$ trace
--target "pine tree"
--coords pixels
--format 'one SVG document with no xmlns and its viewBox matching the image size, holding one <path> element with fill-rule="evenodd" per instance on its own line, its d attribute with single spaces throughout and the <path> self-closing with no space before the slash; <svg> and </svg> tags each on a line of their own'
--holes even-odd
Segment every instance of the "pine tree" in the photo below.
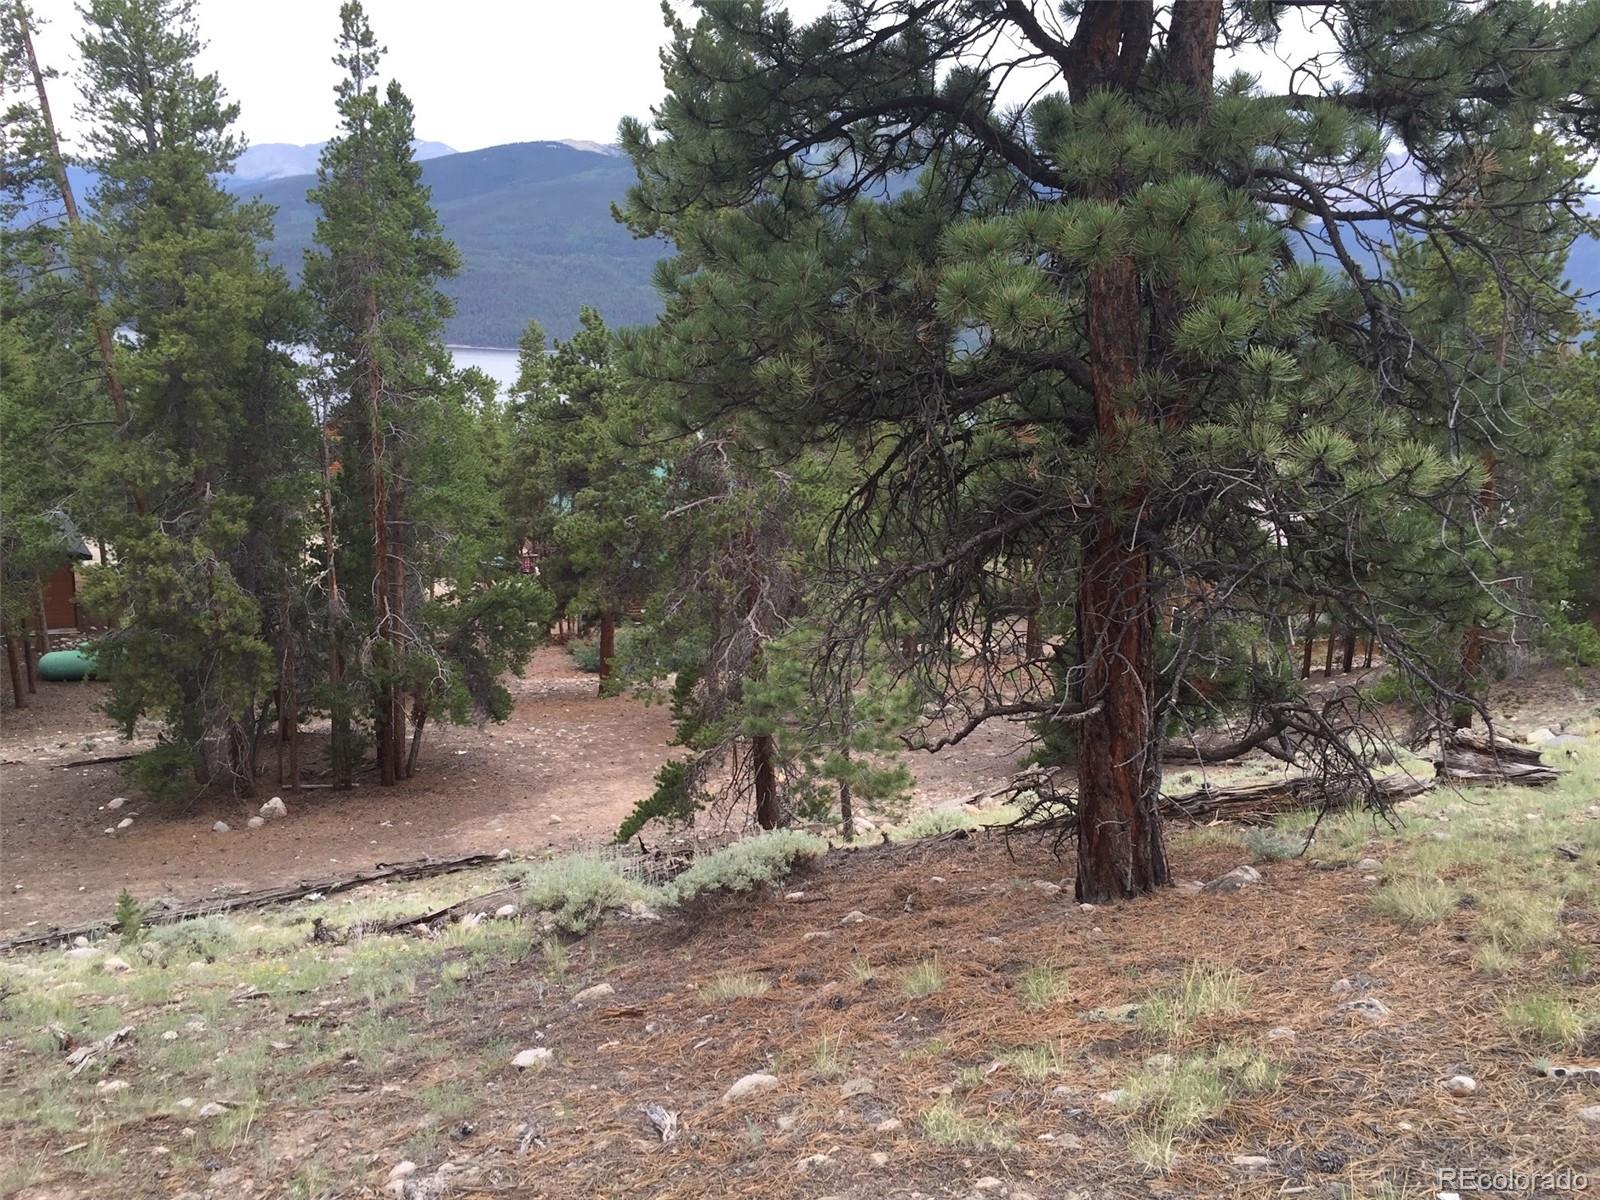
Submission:
<svg viewBox="0 0 1600 1200">
<path fill-rule="evenodd" d="M 523 532 L 540 546 L 540 567 L 556 582 L 569 609 L 599 616 L 600 688 L 604 692 L 613 673 L 618 614 L 643 604 L 655 582 L 664 466 L 658 428 L 640 390 L 624 386 L 613 363 L 613 339 L 598 311 L 584 307 L 577 332 L 545 355 L 543 331 L 533 322 L 522 338 L 514 451 L 517 494 L 512 499 Z"/>
<path fill-rule="evenodd" d="M 340 133 L 324 147 L 311 200 L 320 208 L 315 249 L 307 255 L 303 282 L 315 309 L 312 338 L 318 357 L 317 401 L 322 429 L 323 528 L 317 552 L 328 601 L 326 705 L 334 718 L 333 760 L 336 782 L 347 785 L 356 751 L 349 724 L 357 715 L 370 714 L 381 783 L 391 785 L 413 773 L 429 716 L 506 716 L 510 699 L 498 677 L 525 662 L 548 615 L 547 597 L 534 581 L 496 571 L 495 560 L 503 548 L 492 472 L 501 415 L 487 415 L 481 375 L 456 376 L 442 340 L 450 305 L 438 286 L 458 269 L 458 255 L 442 231 L 413 154 L 413 106 L 396 81 L 379 88 L 380 49 L 360 3 L 343 4 L 336 62 L 345 73 L 336 88 Z"/>
<path fill-rule="evenodd" d="M 35 58 L 32 42 L 33 14 L 21 3 L 0 12 L 0 88 L 10 100 L 0 121 L 4 174 L 0 203 L 0 457 L 7 467 L 0 477 L 0 618 L 15 706 L 25 707 L 34 684 L 33 658 L 43 631 L 39 610 L 41 590 L 48 575 L 69 563 L 60 520 L 75 498 L 73 482 L 80 472 L 87 446 L 110 426 L 97 402 L 104 397 L 83 382 L 91 373 L 84 334 L 91 324 L 92 302 L 71 271 L 71 235 L 59 146 L 48 114 L 46 85 L 56 75 Z"/>
<path fill-rule="evenodd" d="M 834 541 L 858 579 L 835 614 L 835 638 L 889 636 L 909 606 L 933 632 L 919 656 L 936 665 L 960 644 L 988 701 L 976 716 L 1036 716 L 1077 726 L 1078 898 L 1092 902 L 1149 891 L 1169 880 L 1157 798 L 1164 727 L 1196 638 L 1220 619 L 1282 627 L 1283 614 L 1316 606 L 1410 664 L 1483 593 L 1468 564 L 1483 535 L 1470 518 L 1483 471 L 1441 449 L 1417 392 L 1438 362 L 1365 239 L 1379 226 L 1484 254 L 1469 219 L 1484 194 L 1472 170 L 1546 132 L 1555 147 L 1592 145 L 1600 128 L 1600 9 L 1512 0 L 1482 7 L 1449 0 L 1329 7 L 1322 26 L 1328 81 L 1302 71 L 1297 92 L 1266 95 L 1249 77 L 1216 78 L 1219 47 L 1276 44 L 1280 6 L 1177 0 L 1161 22 L 1143 0 L 1075 5 L 851 0 L 804 26 L 757 3 L 706 6 L 693 26 L 674 19 L 655 128 L 625 121 L 620 135 L 639 172 L 626 214 L 637 233 L 671 236 L 679 252 L 659 273 L 668 315 L 631 364 L 698 422 L 752 421 L 792 446 L 870 437 L 881 449 Z M 1042 555 L 1045 588 L 1072 596 L 1063 689 L 1045 692 L 1005 684 L 1015 635 L 989 636 L 993 572 L 1022 552 Z M 1293 699 L 1264 706 L 1246 744 L 1290 739 L 1296 760 L 1325 771 L 1330 795 L 1380 801 L 1359 736 L 1317 705 Z M 1050 64 L 1058 76 L 1017 108 L 997 93 L 1021 65 Z M 1542 171 L 1538 208 L 1577 210 L 1585 190 L 1572 175 Z M 1527 288 L 1503 275 L 1495 284 L 1508 305 L 1529 303 Z M 1156 634 L 1182 612 L 1184 635 L 1163 655 Z M 1388 152 L 1406 155 L 1406 176 L 1384 168 Z M 1507 75 L 1508 60 L 1540 65 Z"/>
<path fill-rule="evenodd" d="M 148 712 L 163 718 L 169 741 L 142 762 L 144 781 L 152 787 L 180 787 L 184 764 L 202 784 L 226 769 L 245 794 L 254 790 L 256 749 L 274 692 L 277 597 L 298 569 L 307 497 L 300 463 L 310 430 L 289 348 L 299 337 L 298 314 L 284 275 L 266 266 L 260 248 L 271 236 L 270 212 L 258 205 L 241 205 L 218 183 L 243 147 L 230 128 L 237 115 L 215 76 L 198 73 L 193 5 L 183 0 L 92 0 L 79 43 L 90 162 L 99 176 L 84 253 L 106 306 L 96 325 L 126 331 L 110 370 L 126 393 L 126 435 L 103 444 L 92 473 L 94 532 L 110 545 L 111 561 L 90 576 L 89 604 L 115 618 L 118 629 L 98 647 L 101 676 L 112 683 L 107 708 L 129 731 Z"/>
</svg>

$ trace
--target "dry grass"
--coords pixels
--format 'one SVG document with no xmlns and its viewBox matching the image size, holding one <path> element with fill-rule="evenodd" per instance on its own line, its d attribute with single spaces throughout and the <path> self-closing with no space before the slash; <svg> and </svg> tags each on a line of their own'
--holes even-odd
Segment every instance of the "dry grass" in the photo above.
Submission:
<svg viewBox="0 0 1600 1200">
<path fill-rule="evenodd" d="M 1585 1096 L 1528 1070 L 1535 1054 L 1571 1063 L 1597 1050 L 1592 960 L 1600 939 L 1594 799 L 1504 790 L 1459 799 L 1441 792 L 1413 806 L 1400 832 L 1352 821 L 1321 854 L 1267 863 L 1265 885 L 1226 896 L 1171 894 L 1090 912 L 1042 900 L 1026 881 L 1061 872 L 1042 846 L 988 837 L 837 852 L 808 882 L 806 908 L 737 895 L 655 924 L 613 922 L 548 952 L 531 922 L 491 922 L 432 941 L 402 936 L 308 944 L 310 914 L 343 928 L 366 914 L 367 897 L 153 935 L 129 976 L 104 974 L 47 954 L 0 966 L 0 1136 L 6 1148 L 0 1183 L 66 1197 L 168 1195 L 205 1188 L 218 1167 L 235 1166 L 284 1195 L 379 1194 L 391 1164 L 405 1154 L 423 1174 L 455 1161 L 463 1194 L 648 1197 L 964 1194 L 986 1173 L 1050 1195 L 1046 1181 L 1092 1181 L 1096 1197 L 1255 1196 L 1338 1181 L 1350 1196 L 1431 1195 L 1432 1171 L 1470 1149 L 1486 1168 L 1594 1171 L 1593 1134 L 1574 1117 Z M 42 1027 L 57 1021 L 82 1040 L 131 1023 L 137 1033 L 111 1060 L 72 1077 Z M 1374 907 L 1380 891 L 1433 877 L 1459 896 L 1433 923 L 1393 919 Z M 1242 861 L 1237 836 L 1174 836 L 1177 876 L 1208 879 Z M 1391 1010 L 1382 1020 L 1339 1011 L 1335 980 L 1352 979 Z M 666 1147 L 638 1115 L 646 1102 L 677 1112 L 684 1132 Z M 778 1075 L 778 1087 L 723 1105 L 726 1087 L 754 1070 Z M 1443 1097 L 1439 1080 L 1466 1065 L 1481 1085 L 1469 1102 Z M 232 1102 L 226 1119 L 202 1122 L 175 1103 L 188 1096 Z M 1371 854 L 1385 861 L 1383 885 L 1327 864 Z M 511 1055 L 534 1044 L 556 1052 L 537 1075 L 510 1070 Z M 604 979 L 616 990 L 602 1005 L 573 1005 L 576 990 Z M 1139 1003 L 1141 1028 L 1088 1015 Z M 424 907 L 399 889 L 378 898 L 389 911 Z M 1271 1168 L 1247 1172 L 1232 1156 L 1271 1154 Z M 126 1078 L 127 1092 L 100 1095 L 95 1082 Z M 794 1164 L 818 1153 L 829 1163 L 803 1176 Z M 494 884 L 470 876 L 455 882 L 462 895 Z M 869 920 L 841 928 L 838 918 L 858 908 Z M 733 993 L 714 1003 L 697 980 Z M 264 996 L 233 999 L 244 980 Z M 1571 782 L 1595 795 L 1586 767 Z M 517 1153 L 524 1122 L 539 1133 Z"/>
</svg>

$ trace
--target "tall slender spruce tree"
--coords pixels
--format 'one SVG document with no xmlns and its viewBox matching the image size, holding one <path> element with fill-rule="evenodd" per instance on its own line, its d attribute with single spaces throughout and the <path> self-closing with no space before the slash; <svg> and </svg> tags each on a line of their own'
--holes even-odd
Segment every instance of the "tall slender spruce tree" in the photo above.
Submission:
<svg viewBox="0 0 1600 1200">
<path fill-rule="evenodd" d="M 1074 597 L 1065 628 L 1050 630 L 1065 664 L 1061 691 L 995 687 L 961 733 L 988 716 L 1038 716 L 1076 729 L 1077 895 L 1088 902 L 1150 891 L 1169 879 L 1157 799 L 1163 735 L 1197 638 L 1221 620 L 1282 624 L 1281 613 L 1319 607 L 1426 673 L 1416 649 L 1456 627 L 1479 588 L 1469 562 L 1484 533 L 1472 518 L 1484 482 L 1478 460 L 1449 457 L 1418 394 L 1438 366 L 1374 246 L 1415 235 L 1495 261 L 1494 237 L 1475 216 L 1499 202 L 1483 181 L 1504 153 L 1593 148 L 1600 124 L 1600 7 L 1521 0 L 1371 4 L 1118 0 L 1057 6 L 1033 0 L 843 0 L 808 25 L 756 1 L 702 4 L 693 23 L 670 17 L 666 96 L 651 125 L 627 120 L 620 135 L 639 172 L 625 215 L 637 232 L 672 237 L 680 253 L 661 270 L 667 317 L 630 363 L 707 423 L 738 411 L 799 446 L 847 435 L 874 438 L 883 451 L 858 492 L 834 548 L 857 580 L 837 614 L 835 645 L 864 644 L 915 594 L 924 662 L 946 662 L 952 646 L 1003 675 L 1014 639 L 981 638 L 995 565 L 1037 555 L 1042 590 Z M 1382 802 L 1359 742 L 1307 699 L 1275 696 L 1243 742 L 1288 741 L 1297 759 L 1330 769 L 1329 793 Z M 1286 14 L 1310 11 L 1319 53 L 1282 94 L 1220 71 L 1224 49 L 1276 46 Z M 1586 198 L 1580 174 L 1545 156 L 1538 207 L 1576 211 Z M 1530 302 L 1521 280 L 1501 270 L 1493 284 L 1507 306 Z M 1032 71 L 1025 91 L 1005 90 L 1023 67 Z"/>
<path fill-rule="evenodd" d="M 348 784 L 357 750 L 350 725 L 354 716 L 370 713 L 380 781 L 389 786 L 412 775 L 430 715 L 505 717 L 510 699 L 498 677 L 526 661 L 548 615 L 547 597 L 533 580 L 493 575 L 500 534 L 489 431 L 501 423 L 484 412 L 481 375 L 457 376 L 442 337 L 451 305 L 438 286 L 457 270 L 458 254 L 443 233 L 412 151 L 414 123 L 412 104 L 394 80 L 379 88 L 381 51 L 360 3 L 343 4 L 336 62 L 345 73 L 336 88 L 340 133 L 324 147 L 311 200 L 322 210 L 304 272 L 305 287 L 314 304 L 313 341 L 319 360 L 318 401 L 322 427 L 322 533 L 317 541 L 329 619 L 326 705 L 334 715 L 334 776 Z"/>
</svg>

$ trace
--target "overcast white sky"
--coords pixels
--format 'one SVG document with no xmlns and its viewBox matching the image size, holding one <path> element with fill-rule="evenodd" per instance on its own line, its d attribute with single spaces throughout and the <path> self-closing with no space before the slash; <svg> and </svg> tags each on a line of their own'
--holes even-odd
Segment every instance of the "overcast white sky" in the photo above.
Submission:
<svg viewBox="0 0 1600 1200">
<path fill-rule="evenodd" d="M 369 18 L 388 55 L 384 64 L 416 103 L 418 137 L 465 150 L 517 141 L 572 139 L 612 142 L 622 115 L 645 116 L 662 91 L 657 53 L 666 36 L 657 0 L 366 0 Z M 338 0 L 197 0 L 197 18 L 207 45 L 202 66 L 218 73 L 226 90 L 241 106 L 239 129 L 252 142 L 319 143 L 332 134 L 335 70 L 330 61 L 338 24 Z M 44 27 L 38 38 L 40 55 L 69 76 L 56 84 L 58 118 L 69 136 L 76 125 L 70 76 L 76 57 L 73 39 L 79 23 L 73 0 L 33 0 Z M 804 20 L 824 11 L 827 0 L 790 0 L 789 9 Z M 1281 82 L 1287 70 L 1257 58 L 1243 66 Z"/>
</svg>

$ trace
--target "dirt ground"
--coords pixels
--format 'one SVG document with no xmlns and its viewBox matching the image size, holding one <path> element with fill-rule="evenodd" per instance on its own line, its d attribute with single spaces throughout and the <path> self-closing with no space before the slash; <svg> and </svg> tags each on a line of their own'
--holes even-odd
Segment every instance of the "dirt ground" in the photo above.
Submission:
<svg viewBox="0 0 1600 1200">
<path fill-rule="evenodd" d="M 189 900 L 372 867 L 377 863 L 488 852 L 538 853 L 606 840 L 652 787 L 654 774 L 672 753 L 669 708 L 630 696 L 599 698 L 594 675 L 579 673 L 565 649 L 548 645 L 536 653 L 524 677 L 507 680 L 517 702 L 508 722 L 483 726 L 430 729 L 416 778 L 395 789 L 380 789 L 370 777 L 353 792 L 309 790 L 297 795 L 273 787 L 270 763 L 258 799 L 248 802 L 221 791 L 188 803 L 157 804 L 140 800 L 116 764 L 64 768 L 71 761 L 147 747 L 153 728 L 130 747 L 107 718 L 93 710 L 106 691 L 101 684 L 42 684 L 29 709 L 0 711 L 0 933 L 108 916 L 122 888 L 144 901 L 166 898 Z M 1009 777 L 1023 743 L 1018 727 L 997 725 L 938 755 L 913 755 L 919 805 L 954 804 Z M 252 831 L 245 826 L 262 800 L 282 793 L 291 817 Z M 120 811 L 104 807 L 118 795 L 130 798 Z M 131 827 L 107 834 L 124 817 L 134 818 Z M 226 835 L 211 829 L 219 819 L 233 827 Z"/>
<path fill-rule="evenodd" d="M 1137 1200 L 1296 1195 L 1318 1200 L 1410 1200 L 1435 1196 L 1437 1167 L 1596 1174 L 1600 1152 L 1576 1113 L 1592 1089 L 1539 1079 L 1497 1018 L 1506 994 L 1548 977 L 1550 954 L 1495 980 L 1473 973 L 1466 910 L 1433 928 L 1409 929 L 1373 916 L 1361 872 L 1298 861 L 1268 864 L 1263 885 L 1230 895 L 1187 892 L 1084 912 L 1037 838 L 1006 844 L 991 834 L 834 853 L 823 867 L 789 882 L 792 893 L 718 899 L 655 923 L 612 922 L 567 948 L 557 968 L 536 950 L 497 962 L 463 944 L 379 1003 L 387 1044 L 354 1058 L 338 1040 L 376 1017 L 353 983 L 301 993 L 243 989 L 210 1010 L 236 1052 L 265 1037 L 284 1049 L 274 1093 L 249 1111 L 248 1135 L 214 1136 L 195 1153 L 195 1117 L 169 1105 L 113 1119 L 120 1100 L 148 1101 L 163 1085 L 163 1023 L 180 1039 L 202 1039 L 207 1021 L 182 1025 L 196 996 L 107 1018 L 139 1027 L 105 1072 L 135 1082 L 125 1096 L 104 1096 L 73 1076 L 61 1083 L 83 1124 L 10 1128 L 14 1158 L 36 1162 L 29 1200 L 129 1197 L 379 1197 L 402 1159 L 420 1163 L 406 1197 L 769 1197 L 928 1200 Z M 1239 1096 L 1181 1143 L 1169 1172 L 1143 1170 L 1127 1150 L 1142 1120 L 1115 1097 L 1141 1065 L 1222 1045 L 1250 1047 L 1277 1063 L 1283 1081 L 1268 1094 Z M 1196 960 L 1236 973 L 1248 997 L 1238 1011 L 1207 1018 L 1164 1041 L 1114 1013 L 1176 983 Z M 1240 848 L 1178 839 L 1174 862 L 1180 878 L 1209 878 L 1237 863 Z M 1024 1002 L 1021 980 L 1038 963 L 1053 963 L 1067 991 L 1046 1008 Z M 944 980 L 932 994 L 910 993 L 903 981 L 932 955 Z M 723 1092 L 748 1072 L 772 1073 L 767 1089 L 730 1103 Z M 942 1110 L 990 1144 L 951 1140 L 931 1123 Z M 706 986 L 731 972 L 760 986 L 720 1000 Z M 527 1045 L 552 1052 L 542 1070 L 516 1071 L 509 1059 Z M 643 1115 L 650 1104 L 676 1117 L 676 1136 L 664 1143 Z M 1477 1078 L 1477 1094 L 1455 1099 L 1440 1081 L 1462 1071 Z M 1586 911 L 1569 935 L 1600 950 L 1600 924 Z M 1010 1054 L 1028 1046 L 1049 1052 L 1042 1072 L 1030 1072 Z M 1382 999 L 1380 1018 L 1339 1007 L 1349 995 Z M 74 1155 L 99 1146 L 98 1177 L 84 1182 Z M 1563 1195 L 1562 1191 L 1490 1188 L 1484 1195 Z"/>
</svg>

